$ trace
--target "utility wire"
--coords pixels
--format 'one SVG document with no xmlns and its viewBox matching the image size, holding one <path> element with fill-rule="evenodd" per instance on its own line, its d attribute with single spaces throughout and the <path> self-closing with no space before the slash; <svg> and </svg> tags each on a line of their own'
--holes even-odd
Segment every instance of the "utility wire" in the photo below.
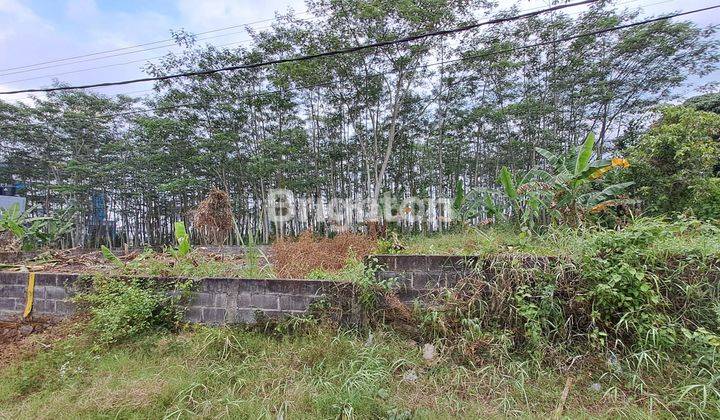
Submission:
<svg viewBox="0 0 720 420">
<path fill-rule="evenodd" d="M 661 21 L 709 9 L 705 8 L 650 19 L 567 36 L 551 40 L 476 54 L 467 55 L 459 58 L 426 64 L 412 69 L 413 71 L 440 65 L 446 65 L 458 62 L 488 57 L 570 41 L 581 38 L 601 35 L 620 30 Z M 203 102 L 188 103 L 154 107 L 108 114 L 92 115 L 69 115 L 77 118 L 92 119 L 103 119 L 138 114 L 155 111 L 167 111 L 181 108 L 202 107 L 208 104 Z M 262 96 L 301 90 L 338 85 L 342 83 L 361 80 L 357 78 L 346 78 L 338 80 L 309 85 L 302 85 L 291 88 L 276 89 L 252 94 L 240 95 L 235 99 L 256 98 Z M 374 77 L 397 73 L 399 71 L 392 70 L 370 74 L 364 78 Z M 474 79 L 471 77 L 466 77 L 453 82 L 453 86 Z M 221 102 L 214 105 L 234 105 L 238 102 Z M 38 126 L 45 126 L 41 123 L 25 124 L 25 127 Z M 21 129 L 21 127 L 13 126 L 6 126 L 5 128 Z M 711 8 L 719 8 L 720 4 Z"/>
<path fill-rule="evenodd" d="M 463 32 L 483 26 L 503 23 L 535 16 L 558 10 L 597 2 L 599 0 L 584 0 L 579 2 L 557 5 L 549 8 L 513 16 L 493 19 L 450 29 L 417 34 L 393 40 L 370 43 L 342 49 L 331 50 L 319 53 L 240 65 L 230 66 L 215 69 L 201 70 L 174 74 L 117 81 L 71 86 L 64 86 L 49 88 L 42 88 L 26 89 L 0 92 L 0 95 L 23 93 L 63 91 L 100 87 L 124 85 L 152 81 L 161 81 L 184 77 L 199 76 L 206 76 L 222 72 L 263 67 L 278 64 L 307 61 L 314 59 L 344 54 L 419 40 L 431 37 Z M 709 10 L 709 7 L 701 10 Z"/>
<path fill-rule="evenodd" d="M 55 78 L 60 76 L 113 67 L 117 67 L 132 64 L 160 59 L 165 55 L 127 61 L 105 65 L 78 69 L 64 72 L 4 81 L 0 81 L 3 84 L 8 84 L 50 78 Z M 0 77 L 15 74 L 33 72 L 42 69 L 74 64 L 89 61 L 94 61 L 117 56 L 125 54 L 119 54 L 68 63 L 53 66 L 41 67 L 34 69 L 1 74 Z M 213 46 L 219 48 L 240 44 L 254 41 L 251 39 L 247 39 Z M 210 37 L 199 38 L 198 41 L 234 35 L 246 32 L 244 31 L 223 34 Z M 178 45 L 173 44 L 164 46 L 136 51 L 130 53 L 149 51 L 168 47 L 172 48 Z M 642 4 L 637 7 L 647 7 L 670 2 L 671 0 L 663 0 L 663 1 L 647 4 Z M 616 3 L 616 5 L 623 5 L 637 2 L 642 0 L 631 0 L 626 2 Z M 540 8 L 525 9 L 521 11 L 532 11 L 540 9 Z M 314 19 L 303 19 L 303 21 L 308 22 Z M 149 45 L 154 43 L 141 44 L 144 45 Z M 147 92 L 153 89 L 148 89 Z"/>
<path fill-rule="evenodd" d="M 60 67 L 83 63 L 96 61 L 139 53 L 164 49 L 169 48 L 179 47 L 180 45 L 173 43 L 137 50 L 124 52 L 100 57 L 88 58 L 80 60 L 51 65 L 24 70 L 12 71 L 0 74 L 0 77 L 17 74 L 30 73 L 40 70 Z M 199 38 L 196 41 L 202 41 L 245 33 L 245 31 L 237 31 L 235 32 Z M 255 41 L 249 37 L 248 39 L 239 40 L 227 45 L 235 44 L 249 43 Z M 308 22 L 320 19 L 323 17 L 316 17 L 312 18 L 306 19 L 302 21 Z M 270 27 L 270 26 L 256 27 L 255 29 L 262 29 Z M 137 62 L 137 60 L 128 62 L 128 63 Z"/>
<path fill-rule="evenodd" d="M 131 49 L 152 45 L 156 45 L 161 43 L 174 42 L 174 38 L 170 38 L 161 40 L 148 42 L 129 46 L 106 50 L 74 56 L 51 60 L 15 67 L 0 69 L 0 72 L 30 68 L 46 64 L 56 63 L 88 57 L 96 56 L 119 51 L 124 51 Z M 192 34 L 193 36 L 203 35 L 234 29 L 247 27 L 255 24 L 278 20 L 278 18 L 276 17 L 240 24 L 219 28 L 209 30 Z M 289 15 L 294 16 L 308 14 L 310 11 L 304 11 L 299 13 Z M 112 57 L 113 55 L 97 58 L 99 59 Z M 134 51 L 137 52 L 147 51 L 146 50 Z"/>
</svg>

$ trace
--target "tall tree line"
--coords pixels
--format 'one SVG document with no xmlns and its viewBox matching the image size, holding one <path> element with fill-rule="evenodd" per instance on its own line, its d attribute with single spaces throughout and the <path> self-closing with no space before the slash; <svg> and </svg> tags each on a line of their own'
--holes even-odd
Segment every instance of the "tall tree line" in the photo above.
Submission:
<svg viewBox="0 0 720 420">
<path fill-rule="evenodd" d="M 575 147 L 590 130 L 597 134 L 596 152 L 601 155 L 613 152 L 613 140 L 637 125 L 654 105 L 670 99 L 689 77 L 708 74 L 718 63 L 718 43 L 712 28 L 700 28 L 689 22 L 665 21 L 559 42 L 553 41 L 642 19 L 638 11 L 600 1 L 581 11 L 558 12 L 451 35 L 313 60 L 157 82 L 153 94 L 141 100 L 86 92 L 52 93 L 29 104 L 0 103 L 1 178 L 4 182 L 19 181 L 26 185 L 28 200 L 46 214 L 72 208 L 75 220 L 72 245 L 87 246 L 104 239 L 92 234 L 94 197 L 101 196 L 121 240 L 132 245 L 164 243 L 171 240 L 174 220 L 190 222 L 191 211 L 213 185 L 230 192 L 238 227 L 234 240 L 251 235 L 264 241 L 281 232 L 268 221 L 265 198 L 271 188 L 287 188 L 310 203 L 327 203 L 334 199 L 377 198 L 389 191 L 395 197 L 449 197 L 459 180 L 465 188 L 494 187 L 500 166 L 524 170 L 539 162 L 534 146 L 560 151 Z M 316 19 L 302 20 L 283 15 L 271 29 L 253 34 L 253 46 L 230 49 L 198 44 L 191 34 L 174 34 L 184 49 L 144 68 L 151 76 L 282 58 L 371 43 L 518 13 L 517 9 L 498 11 L 488 2 L 460 0 L 309 0 L 306 5 Z M 282 233 L 293 234 L 305 229 L 327 232 L 357 226 L 365 220 L 350 213 L 336 226 L 318 205 L 309 204 L 300 210 L 307 216 L 282 225 Z M 438 228 L 418 223 L 411 227 L 422 229 Z"/>
</svg>

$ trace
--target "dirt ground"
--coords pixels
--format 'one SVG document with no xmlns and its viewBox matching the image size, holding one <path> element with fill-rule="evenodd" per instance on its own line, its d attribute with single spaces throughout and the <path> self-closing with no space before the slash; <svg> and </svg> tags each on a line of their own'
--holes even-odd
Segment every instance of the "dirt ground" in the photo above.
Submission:
<svg viewBox="0 0 720 420">
<path fill-rule="evenodd" d="M 33 354 L 38 351 L 49 348 L 57 341 L 72 334 L 81 319 L 74 318 L 61 321 L 46 319 L 36 319 L 28 321 L 20 319 L 13 321 L 0 321 L 0 370 L 16 361 Z"/>
</svg>

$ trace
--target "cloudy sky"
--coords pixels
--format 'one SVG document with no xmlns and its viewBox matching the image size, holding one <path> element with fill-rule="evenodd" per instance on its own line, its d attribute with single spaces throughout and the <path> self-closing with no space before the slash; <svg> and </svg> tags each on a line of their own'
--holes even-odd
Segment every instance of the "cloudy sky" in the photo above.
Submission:
<svg viewBox="0 0 720 420">
<path fill-rule="evenodd" d="M 171 30 L 183 29 L 195 33 L 251 23 L 256 30 L 269 25 L 276 12 L 286 13 L 291 11 L 300 18 L 306 18 L 304 0 L 0 0 L 0 90 L 49 86 L 54 78 L 71 84 L 101 82 L 142 76 L 140 68 L 146 61 L 162 55 L 172 49 L 171 42 L 157 42 L 168 39 Z M 622 7 L 642 7 L 647 15 L 673 11 L 694 9 L 719 4 L 720 0 L 616 0 Z M 208 38 L 204 42 L 220 45 L 247 45 L 248 36 L 241 27 L 199 35 Z M 152 85 L 146 83 L 99 90 L 107 94 L 120 92 L 143 96 Z M 701 25 L 720 24 L 720 9 L 687 17 Z M 519 0 L 520 9 L 531 9 L 544 6 L 548 2 L 541 0 Z M 696 84 L 703 84 L 720 78 L 717 72 Z M 85 56 L 95 52 L 125 48 L 115 52 Z M 500 0 L 501 5 L 510 6 L 516 2 Z M 22 99 L 26 95 L 17 95 L 6 99 Z M 147 43 L 151 44 L 135 48 L 126 47 Z M 66 60 L 78 56 L 84 57 Z"/>
</svg>

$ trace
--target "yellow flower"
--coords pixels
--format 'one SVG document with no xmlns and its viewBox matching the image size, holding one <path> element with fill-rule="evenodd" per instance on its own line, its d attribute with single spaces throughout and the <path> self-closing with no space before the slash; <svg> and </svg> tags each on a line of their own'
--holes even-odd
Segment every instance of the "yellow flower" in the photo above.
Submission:
<svg viewBox="0 0 720 420">
<path fill-rule="evenodd" d="M 606 173 L 610 171 L 613 167 L 614 166 L 606 166 L 598 169 L 592 173 L 590 174 L 589 178 L 593 180 L 600 178 Z"/>
<path fill-rule="evenodd" d="M 592 213 L 598 213 L 608 208 L 608 204 L 606 203 L 601 203 L 591 208 L 590 211 Z"/>
<path fill-rule="evenodd" d="M 612 159 L 611 163 L 612 167 L 617 167 L 628 168 L 630 165 L 629 161 L 623 158 L 618 158 L 617 156 L 616 158 L 612 158 Z"/>
</svg>

